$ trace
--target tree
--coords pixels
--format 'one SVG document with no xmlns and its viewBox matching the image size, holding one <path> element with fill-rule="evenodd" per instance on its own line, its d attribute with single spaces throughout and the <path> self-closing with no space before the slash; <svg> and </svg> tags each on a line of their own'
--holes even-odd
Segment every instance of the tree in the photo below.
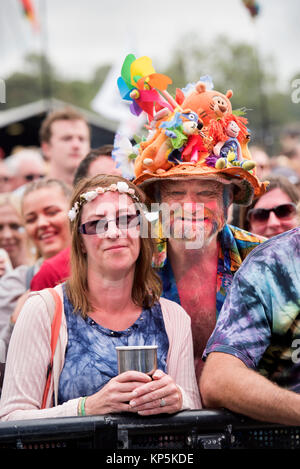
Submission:
<svg viewBox="0 0 300 469">
<path fill-rule="evenodd" d="M 14 73 L 6 79 L 6 103 L 0 107 L 3 109 L 7 109 L 36 101 L 40 99 L 53 97 L 85 109 L 92 111 L 90 104 L 104 81 L 110 66 L 108 65 L 99 66 L 95 71 L 94 75 L 90 81 L 72 80 L 64 80 L 60 78 L 57 71 L 53 65 L 43 56 L 35 54 L 31 54 L 26 56 L 22 67 L 23 71 Z"/>
<path fill-rule="evenodd" d="M 215 89 L 224 93 L 229 89 L 233 90 L 233 96 L 231 100 L 233 109 L 246 108 L 253 142 L 264 145 L 270 154 L 278 152 L 280 148 L 280 132 L 285 125 L 300 120 L 300 105 L 292 101 L 292 84 L 288 90 L 279 90 L 274 63 L 272 57 L 262 59 L 255 48 L 248 43 L 234 42 L 223 36 L 217 37 L 212 44 L 206 44 L 205 40 L 195 33 L 182 36 L 175 47 L 169 65 L 163 70 L 157 70 L 172 78 L 173 83 L 167 90 L 175 96 L 176 88 L 183 88 L 190 82 L 196 82 L 203 76 L 208 74 L 212 77 Z M 53 65 L 43 56 L 32 54 L 25 58 L 22 72 L 15 72 L 6 81 L 6 104 L 1 105 L 1 109 L 17 106 L 50 96 L 91 111 L 91 103 L 104 81 L 111 65 L 107 64 L 97 67 L 90 81 L 72 80 L 63 80 Z M 300 74 L 292 78 L 299 78 Z"/>
<path fill-rule="evenodd" d="M 253 140 L 265 146 L 271 154 L 279 150 L 279 133 L 284 124 L 291 121 L 300 119 L 300 107 L 292 103 L 291 98 L 288 92 L 278 90 L 275 66 L 272 57 L 262 60 L 257 51 L 252 45 L 245 43 L 238 43 L 230 41 L 227 37 L 221 36 L 215 40 L 213 44 L 206 45 L 203 39 L 193 33 L 182 38 L 175 49 L 170 63 L 166 69 L 160 71 L 174 79 L 171 90 L 174 95 L 177 87 L 182 87 L 191 82 L 197 82 L 203 76 L 208 74 L 212 77 L 215 89 L 224 93 L 229 89 L 233 89 L 232 105 L 234 109 L 245 107 Z"/>
</svg>

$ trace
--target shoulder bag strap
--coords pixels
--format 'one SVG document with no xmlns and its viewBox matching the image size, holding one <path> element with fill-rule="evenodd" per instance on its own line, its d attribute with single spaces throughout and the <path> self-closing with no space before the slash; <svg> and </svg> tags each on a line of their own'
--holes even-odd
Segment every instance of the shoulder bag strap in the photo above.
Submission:
<svg viewBox="0 0 300 469">
<path fill-rule="evenodd" d="M 51 357 L 47 372 L 47 376 L 45 388 L 41 407 L 42 409 L 46 407 L 47 400 L 50 387 L 51 379 L 53 364 L 53 360 L 60 329 L 62 317 L 62 302 L 60 297 L 58 293 L 53 289 L 49 288 L 48 291 L 53 295 L 55 303 L 55 309 L 51 326 L 51 343 L 50 341 L 51 349 Z"/>
</svg>

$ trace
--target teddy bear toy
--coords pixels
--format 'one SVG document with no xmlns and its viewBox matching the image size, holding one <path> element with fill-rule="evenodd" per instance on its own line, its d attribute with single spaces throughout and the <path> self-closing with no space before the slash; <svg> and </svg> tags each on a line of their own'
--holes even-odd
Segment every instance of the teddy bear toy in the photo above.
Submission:
<svg viewBox="0 0 300 469">
<path fill-rule="evenodd" d="M 195 86 L 194 90 L 189 93 L 186 96 L 178 89 L 176 98 L 182 108 L 187 109 L 187 108 L 197 113 L 204 126 L 207 126 L 212 119 L 216 119 L 224 117 L 228 113 L 232 114 L 232 107 L 230 99 L 233 95 L 232 90 L 228 90 L 225 95 L 215 90 L 207 90 L 205 82 L 199 81 Z"/>
</svg>

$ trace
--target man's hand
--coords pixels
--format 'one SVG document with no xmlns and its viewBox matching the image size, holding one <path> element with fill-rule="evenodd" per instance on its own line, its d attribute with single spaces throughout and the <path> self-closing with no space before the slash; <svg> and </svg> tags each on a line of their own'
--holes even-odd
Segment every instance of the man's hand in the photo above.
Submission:
<svg viewBox="0 0 300 469">
<path fill-rule="evenodd" d="M 225 407 L 230 410 L 258 420 L 286 425 L 300 425 L 300 396 L 299 394 L 280 387 L 255 371 L 247 367 L 241 360 L 230 354 L 218 352 L 212 352 L 208 357 L 200 379 L 200 393 L 204 407 L 215 408 Z"/>
</svg>

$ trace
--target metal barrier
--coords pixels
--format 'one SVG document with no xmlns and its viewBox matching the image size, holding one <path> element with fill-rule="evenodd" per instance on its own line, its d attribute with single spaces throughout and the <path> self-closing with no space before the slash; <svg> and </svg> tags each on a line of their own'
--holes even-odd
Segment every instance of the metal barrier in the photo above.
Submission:
<svg viewBox="0 0 300 469">
<path fill-rule="evenodd" d="M 4 422 L 0 423 L 0 449 L 38 449 L 83 448 L 111 450 L 174 450 L 190 451 L 208 449 L 300 449 L 300 427 L 290 427 L 254 421 L 243 416 L 232 413 L 226 410 L 200 410 L 181 412 L 172 416 L 164 415 L 146 418 L 130 414 L 111 414 L 103 416 L 72 417 Z"/>
</svg>

